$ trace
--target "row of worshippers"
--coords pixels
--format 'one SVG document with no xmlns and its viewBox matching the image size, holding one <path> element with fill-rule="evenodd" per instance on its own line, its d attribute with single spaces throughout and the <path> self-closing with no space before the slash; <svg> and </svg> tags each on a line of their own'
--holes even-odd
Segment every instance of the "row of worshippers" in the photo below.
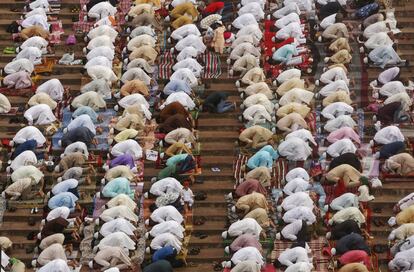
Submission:
<svg viewBox="0 0 414 272">
<path fill-rule="evenodd" d="M 350 81 L 348 77 L 348 66 L 352 59 L 349 43 L 350 38 L 347 25 L 342 22 L 344 16 L 342 11 L 331 14 L 326 13 L 324 19 L 320 22 L 319 29 L 325 29 L 322 33 L 323 41 L 330 41 L 327 49 L 332 55 L 323 59 L 328 64 L 316 85 L 324 85 L 319 91 L 319 97 L 323 97 L 322 103 L 323 109 L 319 118 L 327 120 L 324 130 L 330 133 L 326 139 L 329 145 L 322 155 L 324 163 L 330 158 L 329 166 L 324 177 L 327 183 L 334 182 L 335 186 L 334 199 L 324 207 L 323 214 L 328 212 L 331 217 L 328 222 L 331 231 L 327 234 L 327 239 L 336 240 L 335 247 L 331 249 L 331 255 L 336 257 L 335 267 L 342 266 L 341 271 L 352 271 L 356 269 L 360 271 L 369 271 L 372 267 L 370 259 L 370 249 L 362 234 L 361 227 L 366 221 L 363 211 L 363 205 L 375 198 L 369 194 L 367 179 L 362 176 L 362 169 L 358 151 L 361 141 L 356 129 L 356 123 L 351 116 L 354 111 L 349 89 Z M 358 194 L 349 192 L 357 188 Z"/>
<path fill-rule="evenodd" d="M 190 181 L 183 179 L 180 174 L 194 170 L 196 166 L 196 159 L 193 153 L 197 145 L 193 119 L 191 113 L 197 107 L 193 87 L 198 87 L 203 69 L 196 58 L 206 50 L 200 33 L 195 23 L 199 14 L 192 2 L 174 1 L 170 3 L 169 18 L 165 21 L 170 23 L 172 30 L 168 42 L 171 46 L 171 52 L 176 60 L 173 66 L 173 73 L 160 94 L 159 113 L 157 119 L 158 131 L 161 136 L 159 144 L 163 152 L 159 154 L 160 162 L 166 166 L 158 172 L 158 176 L 152 179 L 150 190 L 143 195 L 152 200 L 150 207 L 151 215 L 145 222 L 148 230 L 144 237 L 148 238 L 146 252 L 151 254 L 151 262 L 143 271 L 156 271 L 156 269 L 170 269 L 183 266 L 183 261 L 178 257 L 184 248 L 185 231 L 187 223 L 185 214 L 192 209 L 194 202 L 193 192 L 190 188 Z"/>
<path fill-rule="evenodd" d="M 92 81 L 82 87 L 85 93 L 96 93 L 102 101 L 113 97 L 119 99 L 114 108 L 117 112 L 121 106 L 124 110 L 122 116 L 116 117 L 116 124 L 109 129 L 110 136 L 108 140 L 109 148 L 108 161 L 103 167 L 105 174 L 101 182 L 101 190 L 95 196 L 105 203 L 100 210 L 100 216 L 93 223 L 98 231 L 94 233 L 92 242 L 94 258 L 89 262 L 89 269 L 96 269 L 107 270 L 116 268 L 118 272 L 123 269 L 136 269 L 136 265 L 142 260 L 144 252 L 139 249 L 139 241 L 141 237 L 139 211 L 137 204 L 140 198 L 134 186 L 140 179 L 137 163 L 143 156 L 143 150 L 137 140 L 142 133 L 147 120 L 152 119 L 147 100 L 149 93 L 148 88 L 152 79 L 140 67 L 153 68 L 144 60 L 133 63 L 134 58 L 130 57 L 131 64 L 128 68 L 126 60 L 124 67 L 118 60 L 127 57 L 128 49 L 134 50 L 138 43 L 130 43 L 122 50 L 117 48 L 119 41 L 118 30 L 112 22 L 118 10 L 108 2 L 101 2 L 87 8 L 89 17 L 98 21 L 85 37 L 88 43 L 84 51 L 87 56 L 87 62 L 84 68 Z M 113 85 L 121 87 L 120 92 L 116 93 L 111 90 Z M 128 82 L 136 79 L 136 85 L 127 86 Z M 135 73 L 129 69 L 136 69 Z"/>
</svg>

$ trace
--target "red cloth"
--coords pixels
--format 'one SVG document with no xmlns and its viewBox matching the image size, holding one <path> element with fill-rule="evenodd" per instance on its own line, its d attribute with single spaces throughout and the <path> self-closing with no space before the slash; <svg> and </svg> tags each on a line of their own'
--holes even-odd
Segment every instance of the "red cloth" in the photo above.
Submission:
<svg viewBox="0 0 414 272">
<path fill-rule="evenodd" d="M 336 186 L 335 185 L 334 196 L 335 198 L 340 196 L 347 192 L 345 184 L 343 180 L 341 180 L 343 179 L 339 180 Z"/>
<path fill-rule="evenodd" d="M 213 13 L 217 13 L 215 12 L 219 11 L 224 8 L 224 2 L 213 2 L 206 6 L 205 10 L 204 8 L 204 13 L 212 14 Z"/>
<path fill-rule="evenodd" d="M 368 267 L 371 267 L 370 262 L 370 258 L 366 251 L 360 250 L 350 250 L 342 255 L 339 259 L 340 263 L 344 265 L 350 263 L 358 263 L 363 262 L 364 265 Z"/>
<path fill-rule="evenodd" d="M 223 33 L 224 39 L 226 40 L 230 38 L 232 33 L 232 32 L 227 31 Z"/>
</svg>

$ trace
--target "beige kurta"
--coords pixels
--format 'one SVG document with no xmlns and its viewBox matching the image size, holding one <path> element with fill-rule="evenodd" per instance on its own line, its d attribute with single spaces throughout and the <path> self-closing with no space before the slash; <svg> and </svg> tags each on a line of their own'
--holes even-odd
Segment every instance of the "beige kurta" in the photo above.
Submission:
<svg viewBox="0 0 414 272">
<path fill-rule="evenodd" d="M 248 86 L 244 89 L 244 93 L 249 96 L 252 95 L 260 93 L 264 94 L 267 98 L 271 99 L 274 97 L 273 93 L 266 82 L 258 82 L 260 83 L 255 83 Z"/>
<path fill-rule="evenodd" d="M 294 125 L 297 125 L 301 127 L 302 128 L 308 128 L 307 122 L 304 119 L 301 114 L 294 112 L 292 112 L 280 119 L 279 120 L 276 125 L 279 130 L 284 131 L 290 132 L 292 129 L 290 128 Z"/>
<path fill-rule="evenodd" d="M 55 243 L 46 248 L 40 253 L 38 257 L 37 262 L 40 266 L 46 265 L 47 263 L 56 259 L 61 259 L 65 261 L 67 261 L 67 259 L 64 248 L 63 248 L 62 244 L 56 243 Z"/>
<path fill-rule="evenodd" d="M 304 119 L 307 116 L 311 109 L 307 106 L 307 105 L 294 102 L 293 102 L 279 108 L 276 113 L 277 116 L 280 117 L 284 117 L 292 113 L 297 113 L 301 115 Z"/>
<path fill-rule="evenodd" d="M 177 142 L 186 143 L 193 143 L 195 142 L 195 138 L 192 131 L 188 129 L 184 128 L 178 128 L 170 132 L 166 135 L 164 139 L 166 143 L 173 144 Z"/>
<path fill-rule="evenodd" d="M 4 94 L 0 94 L 0 113 L 8 113 L 10 111 L 11 107 L 11 105 L 8 99 Z"/>
<path fill-rule="evenodd" d="M 128 139 L 133 139 L 138 135 L 138 131 L 134 129 L 126 129 L 122 131 L 115 136 L 114 139 L 117 143 L 120 142 L 124 141 Z"/>
<path fill-rule="evenodd" d="M 0 247 L 2 250 L 6 250 L 11 247 L 13 243 L 12 242 L 9 238 L 4 236 L 0 236 Z"/>
<path fill-rule="evenodd" d="M 30 165 L 26 166 L 24 166 L 20 167 L 12 173 L 11 178 L 13 182 L 15 182 L 21 179 L 25 178 L 29 178 L 33 179 L 36 183 L 37 184 L 44 176 L 44 174 L 39 169 L 34 166 Z"/>
<path fill-rule="evenodd" d="M 131 181 L 135 178 L 135 175 L 134 174 L 128 166 L 122 165 L 118 165 L 108 170 L 105 175 L 105 179 L 109 181 L 110 181 L 116 178 L 121 177 L 126 178 Z"/>
<path fill-rule="evenodd" d="M 250 127 L 242 131 L 239 136 L 239 140 L 247 144 L 251 144 L 251 147 L 254 148 L 262 147 L 267 144 L 271 139 L 272 141 L 273 134 L 271 131 L 263 127 L 256 125 L 251 127 Z"/>
<path fill-rule="evenodd" d="M 19 179 L 10 185 L 5 189 L 6 194 L 10 196 L 12 200 L 16 200 L 20 198 L 20 197 L 24 197 L 25 192 L 30 192 L 30 188 L 37 183 L 31 178 L 21 178 L 23 179 Z"/>
<path fill-rule="evenodd" d="M 347 105 L 351 105 L 353 101 L 352 101 L 348 92 L 341 90 L 339 90 L 335 92 L 328 95 L 328 96 L 323 99 L 323 103 L 322 101 L 324 107 L 333 103 L 338 102 L 343 102 L 349 104 Z"/>
<path fill-rule="evenodd" d="M 338 64 L 346 64 L 350 63 L 352 59 L 352 55 L 345 49 L 343 49 L 337 52 L 329 58 L 331 62 Z"/>
<path fill-rule="evenodd" d="M 338 182 L 341 178 L 343 180 L 346 187 L 355 187 L 360 185 L 360 180 L 361 176 L 362 176 L 360 172 L 350 165 L 346 164 L 342 164 L 330 170 L 326 175 L 326 179 L 331 180 Z"/>
<path fill-rule="evenodd" d="M 40 93 L 37 93 L 30 98 L 28 102 L 28 105 L 31 106 L 42 104 L 46 104 L 47 105 L 53 110 L 56 108 L 57 104 L 57 102 L 52 99 L 48 94 L 43 92 L 38 92 Z"/>
<path fill-rule="evenodd" d="M 369 272 L 369 271 L 365 265 L 361 263 L 350 263 L 345 265 L 338 270 L 338 272 Z"/>
<path fill-rule="evenodd" d="M 73 108 L 77 108 L 83 106 L 88 106 L 95 110 L 96 111 L 100 109 L 101 108 L 106 108 L 106 103 L 102 96 L 102 95 L 99 94 L 95 92 L 89 91 L 75 97 L 71 104 Z"/>
<path fill-rule="evenodd" d="M 387 159 L 386 163 L 385 163 L 387 168 L 401 175 L 406 175 L 413 172 L 414 170 L 414 159 L 411 154 L 407 153 L 399 153 L 401 154 L 394 155 Z"/>
<path fill-rule="evenodd" d="M 279 96 L 282 96 L 287 92 L 292 89 L 296 88 L 305 89 L 305 83 L 303 79 L 297 78 L 291 78 L 284 82 L 278 87 L 276 91 Z"/>
<path fill-rule="evenodd" d="M 235 205 L 237 209 L 243 210 L 246 213 L 253 210 L 257 208 L 262 208 L 266 210 L 268 209 L 266 197 L 262 194 L 254 192 L 253 193 L 240 197 Z"/>
<path fill-rule="evenodd" d="M 129 56 L 129 60 L 133 60 L 137 58 L 141 58 L 146 60 L 150 65 L 154 65 L 155 60 L 157 59 L 158 53 L 155 49 L 150 46 L 146 45 L 142 46 L 133 50 L 131 54 Z"/>
<path fill-rule="evenodd" d="M 412 205 L 398 213 L 396 217 L 396 221 L 397 225 L 402 225 L 408 223 L 414 223 L 414 205 Z"/>
<path fill-rule="evenodd" d="M 266 210 L 262 208 L 257 208 L 250 211 L 250 212 L 246 214 L 244 218 L 250 218 L 255 219 L 262 228 L 266 228 L 270 226 L 269 218 L 268 214 Z"/>
<path fill-rule="evenodd" d="M 167 156 L 171 157 L 175 155 L 184 153 L 191 154 L 193 154 L 192 153 L 191 149 L 187 147 L 188 146 L 183 143 L 179 142 L 177 142 L 170 146 L 169 146 L 165 152 Z"/>
<path fill-rule="evenodd" d="M 260 67 L 257 67 L 250 69 L 243 77 L 241 80 L 244 84 L 250 85 L 256 83 L 263 82 L 267 79 L 266 78 L 263 71 Z"/>
<path fill-rule="evenodd" d="M 262 167 L 258 167 L 248 172 L 245 177 L 246 180 L 253 179 L 257 180 L 265 187 L 267 187 L 271 185 L 271 174 L 269 168 L 268 168 L 264 166 L 260 166 Z"/>
<path fill-rule="evenodd" d="M 119 118 L 116 124 L 115 125 L 115 129 L 118 131 L 123 131 L 129 129 L 141 130 L 145 127 L 145 123 L 143 118 L 141 118 L 136 114 L 128 114 L 123 117 Z"/>
<path fill-rule="evenodd" d="M 80 152 L 74 152 L 76 153 L 72 153 L 68 154 L 62 158 L 59 164 L 59 167 L 58 172 L 68 170 L 69 168 L 76 167 L 80 167 L 84 165 L 86 161 L 84 155 Z"/>
<path fill-rule="evenodd" d="M 138 93 L 142 94 L 144 96 L 148 96 L 149 94 L 149 90 L 146 84 L 140 80 L 139 79 L 135 79 L 135 80 L 128 81 L 122 86 L 120 92 L 122 97 L 123 96 L 127 96 L 131 94 Z"/>
<path fill-rule="evenodd" d="M 108 201 L 106 205 L 108 208 L 112 208 L 117 206 L 121 206 L 122 205 L 127 207 L 132 211 L 134 211 L 136 209 L 137 205 L 128 195 L 122 194 L 118 194 L 117 196 Z"/>
<path fill-rule="evenodd" d="M 342 37 L 337 39 L 329 45 L 329 50 L 336 52 L 337 52 L 344 49 L 345 50 L 349 52 L 351 52 L 351 49 L 348 42 L 348 39 Z"/>
<path fill-rule="evenodd" d="M 42 239 L 39 245 L 39 248 L 43 250 L 44 249 L 55 243 L 63 245 L 65 238 L 64 234 L 60 233 L 57 233 L 50 235 Z"/>
</svg>

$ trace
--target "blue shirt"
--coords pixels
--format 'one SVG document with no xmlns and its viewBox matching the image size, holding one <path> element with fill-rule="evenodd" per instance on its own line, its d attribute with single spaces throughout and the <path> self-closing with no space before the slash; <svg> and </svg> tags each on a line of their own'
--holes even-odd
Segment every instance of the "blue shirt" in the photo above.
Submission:
<svg viewBox="0 0 414 272">
<path fill-rule="evenodd" d="M 291 44 L 288 44 L 283 46 L 278 49 L 273 53 L 272 58 L 276 61 L 280 61 L 282 62 L 287 61 L 291 59 L 293 55 L 297 55 L 297 51 L 296 46 Z"/>
<path fill-rule="evenodd" d="M 184 153 L 185 154 L 181 154 L 175 155 L 167 160 L 166 165 L 169 166 L 175 165 L 180 162 L 184 160 L 189 155 Z"/>
<path fill-rule="evenodd" d="M 155 262 L 159 260 L 162 260 L 168 258 L 168 257 L 176 255 L 176 251 L 173 247 L 168 245 L 169 246 L 165 246 L 159 249 L 154 253 L 152 257 L 152 261 Z"/>
<path fill-rule="evenodd" d="M 129 195 L 133 200 L 134 194 L 135 192 L 130 188 L 130 184 L 129 180 L 123 177 L 119 177 L 112 180 L 105 185 L 102 191 L 103 196 L 111 198 L 115 197 L 120 194 L 124 194 Z"/>
<path fill-rule="evenodd" d="M 247 165 L 250 169 L 253 169 L 259 167 L 264 166 L 268 168 L 271 168 L 273 164 L 273 160 L 277 159 L 278 158 L 278 154 L 273 148 L 271 145 L 266 145 L 261 149 L 257 152 L 248 160 Z"/>
<path fill-rule="evenodd" d="M 165 95 L 169 95 L 176 92 L 182 91 L 188 94 L 191 94 L 192 90 L 190 86 L 186 81 L 180 80 L 171 80 L 170 82 L 166 84 L 163 91 Z"/>
</svg>

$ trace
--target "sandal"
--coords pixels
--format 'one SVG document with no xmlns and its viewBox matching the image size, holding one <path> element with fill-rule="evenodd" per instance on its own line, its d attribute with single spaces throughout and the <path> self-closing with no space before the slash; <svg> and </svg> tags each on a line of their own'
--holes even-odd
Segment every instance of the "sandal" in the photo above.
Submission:
<svg viewBox="0 0 414 272">
<path fill-rule="evenodd" d="M 196 247 L 197 248 L 192 248 L 190 249 L 188 254 L 191 255 L 198 255 L 200 252 L 200 248 Z"/>
</svg>

